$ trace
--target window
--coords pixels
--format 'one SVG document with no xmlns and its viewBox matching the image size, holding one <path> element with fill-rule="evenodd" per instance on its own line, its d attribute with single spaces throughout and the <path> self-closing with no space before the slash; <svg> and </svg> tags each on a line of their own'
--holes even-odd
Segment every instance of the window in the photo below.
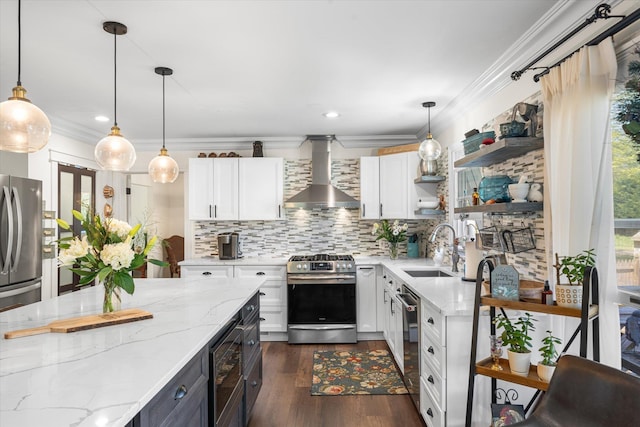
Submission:
<svg viewBox="0 0 640 427">
<path fill-rule="evenodd" d="M 618 288 L 622 295 L 636 295 L 640 302 L 640 42 L 629 45 L 618 53 L 618 78 L 612 113 L 612 147 L 616 266 Z M 640 303 L 636 305 L 623 305 L 620 309 L 620 319 L 622 367 L 640 375 Z"/>
</svg>

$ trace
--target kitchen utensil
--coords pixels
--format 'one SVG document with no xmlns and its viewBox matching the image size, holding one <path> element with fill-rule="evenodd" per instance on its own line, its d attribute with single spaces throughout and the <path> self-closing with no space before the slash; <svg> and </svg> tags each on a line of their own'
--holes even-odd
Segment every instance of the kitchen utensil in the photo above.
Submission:
<svg viewBox="0 0 640 427">
<path fill-rule="evenodd" d="M 501 138 L 512 137 L 521 137 L 526 135 L 525 123 L 514 120 L 510 122 L 503 123 L 499 125 L 501 134 Z"/>
<path fill-rule="evenodd" d="M 53 321 L 44 326 L 6 332 L 4 338 L 9 339 L 22 337 L 46 333 L 67 333 L 120 324 L 132 322 L 140 320 L 153 318 L 152 314 L 144 310 L 134 308 L 116 311 L 111 313 L 89 315 Z"/>
<path fill-rule="evenodd" d="M 528 194 L 529 190 L 530 184 L 526 183 L 518 183 L 514 184 L 508 184 L 509 193 L 513 200 L 511 201 L 514 203 L 518 203 L 527 202 L 526 198 Z"/>
</svg>

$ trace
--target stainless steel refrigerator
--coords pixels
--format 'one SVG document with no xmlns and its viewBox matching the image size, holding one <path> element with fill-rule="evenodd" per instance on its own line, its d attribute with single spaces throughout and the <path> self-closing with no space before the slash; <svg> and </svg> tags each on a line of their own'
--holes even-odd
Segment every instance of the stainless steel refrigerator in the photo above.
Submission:
<svg viewBox="0 0 640 427">
<path fill-rule="evenodd" d="M 0 310 L 36 302 L 41 300 L 42 252 L 42 182 L 35 180 L 5 175 L 0 175 Z"/>
</svg>

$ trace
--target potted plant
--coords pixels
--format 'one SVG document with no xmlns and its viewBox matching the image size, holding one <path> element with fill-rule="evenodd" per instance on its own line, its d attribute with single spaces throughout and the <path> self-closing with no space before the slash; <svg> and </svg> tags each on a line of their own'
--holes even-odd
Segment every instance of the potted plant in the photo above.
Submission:
<svg viewBox="0 0 640 427">
<path fill-rule="evenodd" d="M 553 336 L 551 331 L 547 330 L 546 335 L 542 340 L 543 346 L 539 348 L 542 359 L 537 366 L 537 372 L 539 377 L 542 381 L 549 382 L 555 370 L 556 364 L 556 358 L 558 354 L 556 350 L 556 345 L 561 345 L 561 340 L 557 337 Z"/>
<path fill-rule="evenodd" d="M 392 223 L 385 219 L 380 224 L 374 223 L 372 231 L 372 235 L 376 235 L 376 241 L 383 239 L 389 243 L 390 259 L 398 259 L 398 244 L 407 239 L 406 235 L 408 228 L 408 224 L 400 224 L 398 220 L 396 220 Z"/>
<path fill-rule="evenodd" d="M 504 328 L 501 337 L 504 345 L 508 346 L 508 356 L 510 369 L 515 374 L 523 376 L 528 376 L 531 358 L 531 352 L 529 348 L 532 346 L 531 342 L 532 338 L 529 336 L 529 332 L 535 330 L 533 322 L 535 320 L 530 313 L 525 313 L 525 315 L 518 318 L 515 322 L 511 322 L 508 318 L 500 314 L 493 319 L 497 328 Z"/>
<path fill-rule="evenodd" d="M 563 306 L 577 308 L 581 308 L 582 304 L 582 287 L 585 271 L 587 267 L 594 267 L 596 257 L 594 249 L 589 249 L 581 252 L 575 256 L 567 256 L 559 257 L 557 253 L 555 254 L 556 258 L 556 263 L 554 267 L 556 271 L 557 280 L 555 289 L 556 293 L 556 301 L 558 305 Z M 564 276 L 569 283 L 565 284 L 561 284 L 561 276 Z"/>
</svg>

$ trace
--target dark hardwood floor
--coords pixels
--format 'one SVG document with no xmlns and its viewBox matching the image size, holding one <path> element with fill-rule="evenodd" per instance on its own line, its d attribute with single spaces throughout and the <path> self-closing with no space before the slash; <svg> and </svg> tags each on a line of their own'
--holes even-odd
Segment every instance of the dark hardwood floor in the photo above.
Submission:
<svg viewBox="0 0 640 427">
<path fill-rule="evenodd" d="M 285 342 L 262 342 L 263 354 L 263 385 L 256 403 L 248 427 L 395 427 L 416 427 L 425 426 L 409 395 L 312 396 L 310 392 L 312 377 L 313 354 L 314 350 L 389 349 L 384 341 L 362 341 L 354 344 L 325 345 L 321 344 L 305 345 L 290 345 Z"/>
</svg>

